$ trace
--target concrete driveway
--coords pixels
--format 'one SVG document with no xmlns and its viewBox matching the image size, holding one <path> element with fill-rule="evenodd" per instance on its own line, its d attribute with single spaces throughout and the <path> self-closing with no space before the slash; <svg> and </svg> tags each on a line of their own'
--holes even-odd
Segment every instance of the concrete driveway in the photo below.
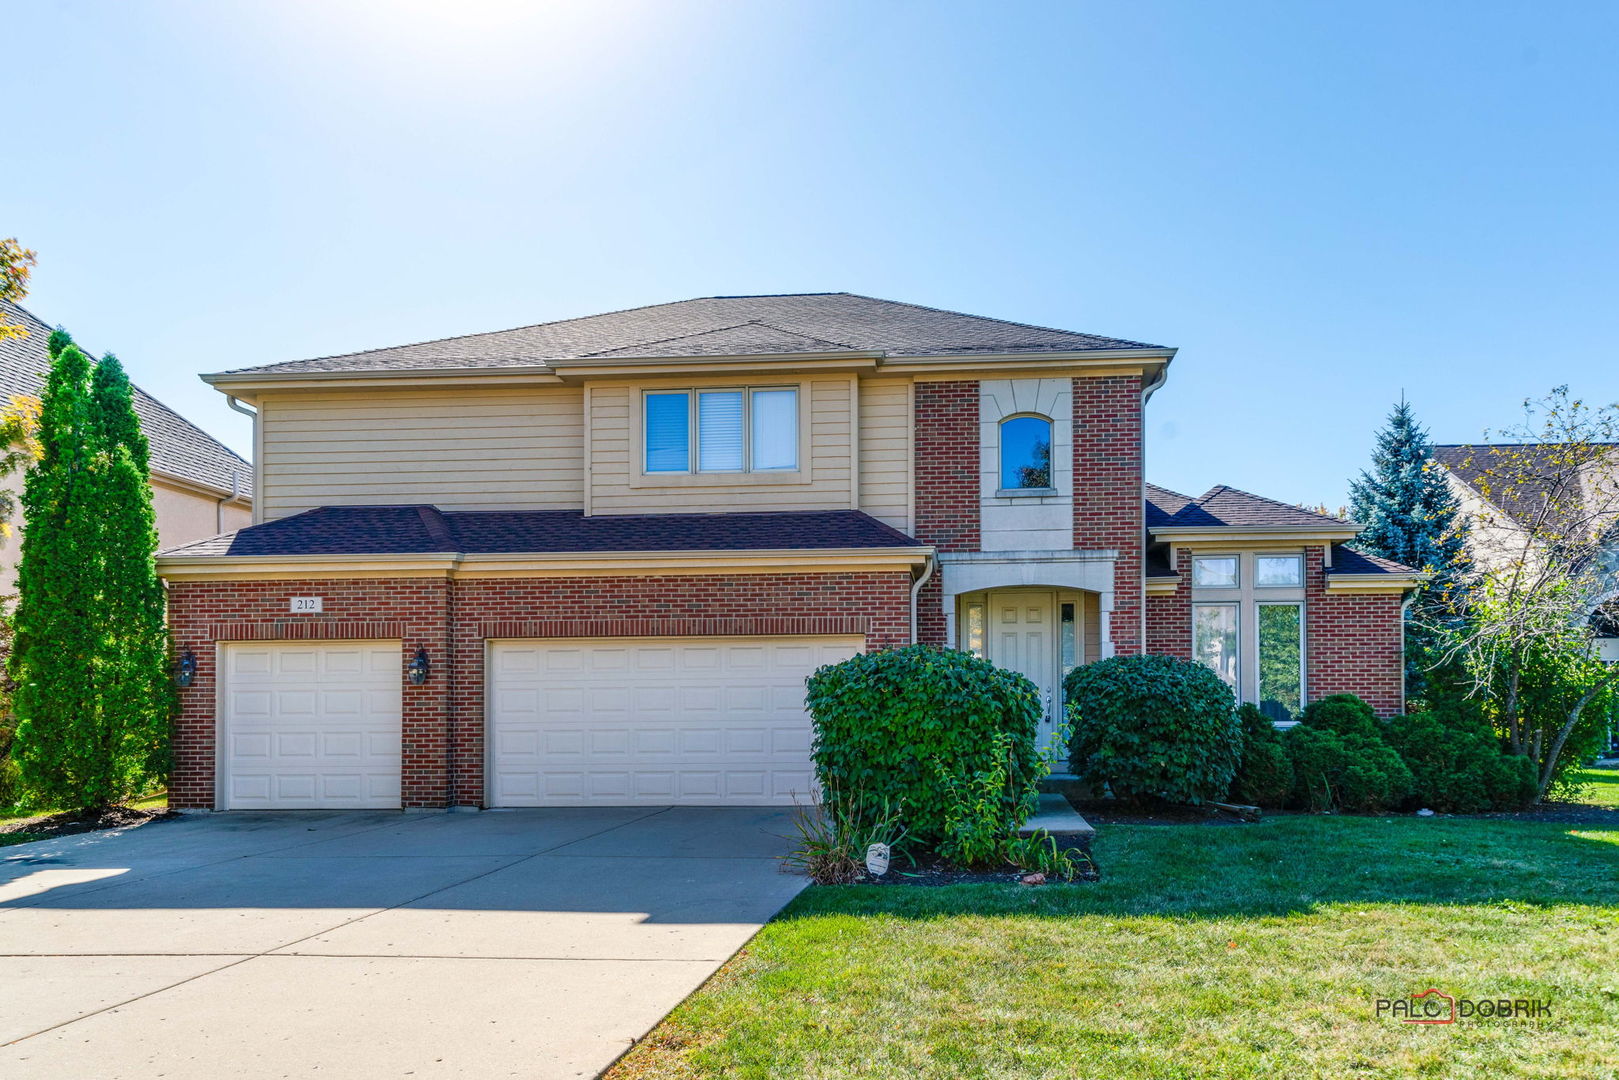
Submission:
<svg viewBox="0 0 1619 1080">
<path fill-rule="evenodd" d="M 589 1077 L 602 1070 L 736 951 L 807 882 L 777 870 L 789 814 L 770 809 L 596 808 L 441 814 L 294 812 L 208 815 L 0 850 L 0 1077 L 114 1078 L 402 1077 Z"/>
</svg>

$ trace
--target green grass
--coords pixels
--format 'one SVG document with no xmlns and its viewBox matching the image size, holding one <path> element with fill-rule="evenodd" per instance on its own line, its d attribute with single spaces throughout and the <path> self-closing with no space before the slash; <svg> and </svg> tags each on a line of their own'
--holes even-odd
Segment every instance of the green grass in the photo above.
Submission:
<svg viewBox="0 0 1619 1080">
<path fill-rule="evenodd" d="M 0 847 L 33 842 L 47 837 L 46 832 L 21 831 L 0 832 Z M 32 810 L 24 812 L 18 811 L 13 808 L 0 808 L 0 826 L 26 819 L 43 816 L 56 812 L 50 811 Z M 165 791 L 155 795 L 133 801 L 128 804 L 131 808 L 142 809 L 162 808 L 167 806 L 167 796 Z"/>
<path fill-rule="evenodd" d="M 1578 771 L 1584 786 L 1580 792 L 1577 801 L 1584 803 L 1619 809 L 1619 769 L 1606 768 L 1602 769 L 1587 768 Z"/>
<path fill-rule="evenodd" d="M 612 1080 L 653 1077 L 1204 1078 L 1619 1077 L 1619 830 L 1512 821 L 1294 816 L 1247 826 L 1103 826 L 1094 847 L 1105 880 L 1088 886 L 970 886 L 935 889 L 811 888 L 609 1074 Z M 1550 998 L 1550 1021 L 1469 1021 L 1450 1026 L 1414 1026 L 1375 1016 L 1375 999 L 1404 997 L 1432 986 L 1456 996 Z"/>
</svg>

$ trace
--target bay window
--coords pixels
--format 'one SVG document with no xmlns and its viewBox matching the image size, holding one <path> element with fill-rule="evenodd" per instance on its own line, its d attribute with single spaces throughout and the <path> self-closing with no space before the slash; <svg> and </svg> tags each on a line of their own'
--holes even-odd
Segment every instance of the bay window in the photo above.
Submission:
<svg viewBox="0 0 1619 1080">
<path fill-rule="evenodd" d="M 792 471 L 799 468 L 798 390 L 795 386 L 698 390 L 649 391 L 643 395 L 643 469 L 647 473 Z"/>
<path fill-rule="evenodd" d="M 1192 559 L 1192 650 L 1194 658 L 1214 670 L 1234 691 L 1238 701 L 1256 704 L 1275 722 L 1295 721 L 1305 700 L 1304 577 L 1305 560 L 1302 552 L 1258 553 L 1196 554 Z"/>
</svg>

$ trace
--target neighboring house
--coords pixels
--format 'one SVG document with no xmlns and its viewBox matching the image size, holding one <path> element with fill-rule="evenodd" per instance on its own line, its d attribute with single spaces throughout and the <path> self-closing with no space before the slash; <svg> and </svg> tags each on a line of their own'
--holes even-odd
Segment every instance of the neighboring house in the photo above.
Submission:
<svg viewBox="0 0 1619 1080">
<path fill-rule="evenodd" d="M 135 408 L 150 447 L 150 477 L 160 548 L 183 544 L 246 526 L 252 521 L 253 468 L 250 463 L 137 387 L 134 392 Z M 0 322 L 23 326 L 29 333 L 27 337 L 0 339 L 0 405 L 14 396 L 40 397 L 50 365 L 46 349 L 51 327 L 22 307 L 0 300 Z M 0 596 L 13 590 L 20 542 L 21 510 L 14 516 L 12 534 L 0 541 Z M 22 476 L 12 476 L 0 481 L 13 491 L 20 491 Z"/>
<path fill-rule="evenodd" d="M 1605 462 L 1591 463 L 1574 475 L 1574 470 L 1559 464 L 1570 456 L 1559 452 L 1559 444 L 1437 445 L 1433 454 L 1467 519 L 1469 552 L 1481 568 L 1489 569 L 1530 557 L 1539 537 L 1565 532 L 1554 521 L 1546 521 L 1547 484 L 1567 483 L 1569 491 L 1577 489 L 1580 497 L 1554 496 L 1551 505 L 1578 505 L 1580 526 L 1597 528 L 1596 536 L 1607 535 L 1607 542 L 1602 545 L 1600 573 L 1605 582 L 1591 604 L 1590 619 L 1599 655 L 1611 662 L 1619 662 L 1619 446 Z M 1501 483 L 1500 474 L 1524 474 L 1524 481 L 1506 486 Z"/>
<path fill-rule="evenodd" d="M 1048 739 L 1062 716 L 1061 676 L 1075 665 L 1149 650 L 1202 659 L 1278 716 L 1331 692 L 1357 691 L 1385 715 L 1402 708 L 1401 612 L 1414 571 L 1344 550 L 1356 526 L 1223 487 L 1195 500 L 1144 484 L 1143 413 L 1175 350 L 845 294 L 713 297 L 484 334 L 204 376 L 218 389 L 255 407 L 259 488 L 254 527 L 164 553 L 175 644 L 190 678 L 176 732 L 171 804 L 191 808 L 515 806 L 603 804 L 785 804 L 814 790 L 803 681 L 819 664 L 915 640 L 964 647 L 1028 675 L 1045 696 Z"/>
</svg>

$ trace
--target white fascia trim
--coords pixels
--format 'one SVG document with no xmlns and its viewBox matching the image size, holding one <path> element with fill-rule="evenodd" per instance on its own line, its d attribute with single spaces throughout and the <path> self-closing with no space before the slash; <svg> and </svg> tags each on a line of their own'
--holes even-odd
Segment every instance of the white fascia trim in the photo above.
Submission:
<svg viewBox="0 0 1619 1080">
<path fill-rule="evenodd" d="M 1376 573 L 1361 574 L 1327 573 L 1326 577 L 1326 591 L 1338 593 L 1362 592 L 1382 593 L 1403 592 L 1418 588 L 1428 578 L 1427 574 L 1398 574 Z"/>
<path fill-rule="evenodd" d="M 381 369 L 326 371 L 266 372 L 225 372 L 199 375 L 202 381 L 224 392 L 248 391 L 256 388 L 296 386 L 300 384 L 324 385 L 335 382 L 345 382 L 356 385 L 414 380 L 463 380 L 469 382 L 531 382 L 555 384 L 561 381 L 552 368 L 543 361 L 537 361 L 531 366 L 470 367 L 434 369 Z"/>
<path fill-rule="evenodd" d="M 1162 527 L 1150 529 L 1150 534 L 1156 539 L 1172 539 L 1182 542 L 1206 541 L 1221 542 L 1228 540 L 1250 540 L 1271 538 L 1294 540 L 1344 540 L 1353 538 L 1363 531 L 1365 526 L 1351 523 L 1339 528 L 1316 526 L 1224 526 L 1214 527 L 1194 526 Z"/>
<path fill-rule="evenodd" d="M 840 350 L 834 351 L 749 354 L 695 355 L 655 355 L 605 358 L 597 357 L 556 358 L 546 362 L 558 371 L 574 368 L 602 367 L 606 368 L 672 365 L 690 366 L 708 364 L 728 364 L 782 362 L 786 363 L 858 360 L 877 361 L 885 355 L 881 352 L 866 350 Z"/>
<path fill-rule="evenodd" d="M 1095 549 L 1091 550 L 1042 550 L 985 552 L 979 551 L 951 551 L 938 553 L 937 558 L 943 564 L 990 564 L 1057 563 L 1118 560 L 1119 554 L 1115 549 Z"/>
<path fill-rule="evenodd" d="M 971 366 L 975 364 L 989 364 L 998 366 L 1027 364 L 1031 362 L 1117 361 L 1122 360 L 1152 360 L 1167 364 L 1179 351 L 1174 348 L 1162 349 L 1107 349 L 1072 351 L 1036 351 L 983 354 L 915 355 L 885 356 L 881 366 L 885 368 L 902 368 L 910 366 L 932 365 Z"/>
</svg>

